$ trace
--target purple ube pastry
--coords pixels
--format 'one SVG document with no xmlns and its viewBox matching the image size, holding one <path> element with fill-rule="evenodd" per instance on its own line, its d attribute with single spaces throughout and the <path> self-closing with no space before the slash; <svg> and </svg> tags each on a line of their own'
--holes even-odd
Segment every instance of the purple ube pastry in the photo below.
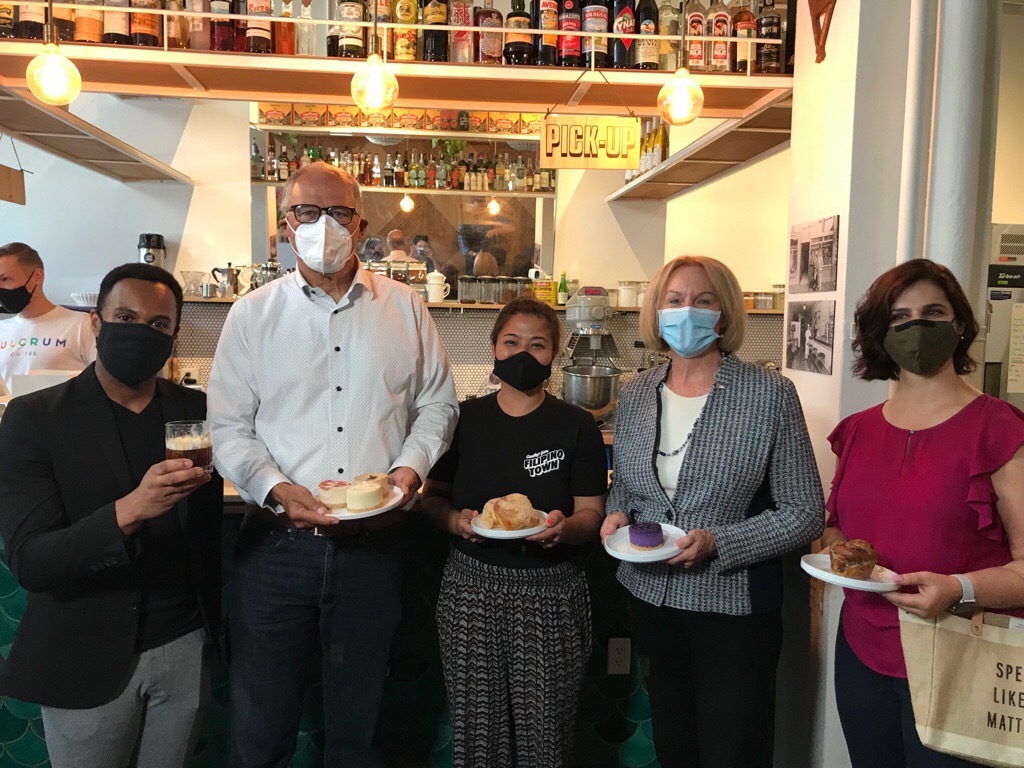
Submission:
<svg viewBox="0 0 1024 768">
<path fill-rule="evenodd" d="M 634 549 L 643 550 L 652 550 L 660 548 L 664 542 L 664 537 L 661 524 L 651 522 L 640 522 L 629 525 L 629 538 L 630 544 Z"/>
</svg>

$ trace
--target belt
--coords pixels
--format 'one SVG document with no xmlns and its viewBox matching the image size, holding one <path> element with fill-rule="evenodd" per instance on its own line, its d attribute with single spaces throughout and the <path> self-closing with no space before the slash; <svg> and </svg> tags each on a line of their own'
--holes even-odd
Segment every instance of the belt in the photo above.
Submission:
<svg viewBox="0 0 1024 768">
<path fill-rule="evenodd" d="M 300 533 L 308 533 L 315 536 L 332 537 L 353 537 L 369 535 L 394 526 L 406 519 L 406 512 L 401 509 L 394 509 L 376 516 L 349 521 L 345 521 L 343 516 L 340 523 L 329 526 L 317 526 L 310 529 L 296 529 Z M 286 514 L 277 514 L 271 510 L 263 507 L 247 504 L 246 509 L 247 516 L 251 516 L 274 525 L 289 529 L 296 528 Z"/>
</svg>

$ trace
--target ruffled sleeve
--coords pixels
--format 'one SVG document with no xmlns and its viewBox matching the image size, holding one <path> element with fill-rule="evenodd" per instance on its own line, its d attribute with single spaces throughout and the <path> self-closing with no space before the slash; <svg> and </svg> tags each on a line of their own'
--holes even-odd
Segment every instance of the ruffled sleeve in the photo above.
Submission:
<svg viewBox="0 0 1024 768">
<path fill-rule="evenodd" d="M 839 423 L 827 438 L 838 460 L 829 495 L 825 505 L 827 514 L 826 526 L 831 527 L 840 526 L 837 497 L 848 455 L 848 448 L 852 444 L 856 429 L 859 414 L 853 414 Z"/>
<path fill-rule="evenodd" d="M 1007 463 L 1024 443 L 1024 412 L 1001 400 L 986 396 L 989 402 L 981 422 L 977 443 L 970 462 L 970 480 L 967 503 L 977 515 L 977 530 L 983 536 L 994 541 L 1002 541 L 1004 537 L 1003 527 L 997 511 L 998 498 L 992 483 L 992 475 Z"/>
</svg>

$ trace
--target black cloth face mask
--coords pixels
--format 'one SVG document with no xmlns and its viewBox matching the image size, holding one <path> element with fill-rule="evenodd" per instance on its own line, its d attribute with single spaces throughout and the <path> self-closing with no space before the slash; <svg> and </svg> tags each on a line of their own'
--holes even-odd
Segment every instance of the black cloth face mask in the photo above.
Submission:
<svg viewBox="0 0 1024 768">
<path fill-rule="evenodd" d="M 97 354 L 105 369 L 116 379 L 127 386 L 134 387 L 156 375 L 164 365 L 172 353 L 174 337 L 141 323 L 122 323 L 102 321 L 97 340 Z"/>
<path fill-rule="evenodd" d="M 523 351 L 504 359 L 495 359 L 493 372 L 495 376 L 519 391 L 529 391 L 535 389 L 551 376 L 552 364 L 542 365 L 529 351 Z"/>
<path fill-rule="evenodd" d="M 6 312 L 12 314 L 17 314 L 23 311 L 27 307 L 31 300 L 34 290 L 30 292 L 27 288 L 27 280 L 24 285 L 16 288 L 6 288 L 0 289 L 0 307 Z"/>
<path fill-rule="evenodd" d="M 952 357 L 960 341 L 960 337 L 952 322 L 917 319 L 888 328 L 883 345 L 893 361 L 902 369 L 918 375 L 926 376 L 938 370 Z"/>
</svg>

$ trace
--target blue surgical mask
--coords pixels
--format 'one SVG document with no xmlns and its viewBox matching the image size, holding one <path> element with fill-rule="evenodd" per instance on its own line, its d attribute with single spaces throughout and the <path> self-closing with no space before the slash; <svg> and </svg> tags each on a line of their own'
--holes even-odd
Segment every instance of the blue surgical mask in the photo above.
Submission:
<svg viewBox="0 0 1024 768">
<path fill-rule="evenodd" d="M 719 311 L 687 307 L 662 309 L 658 311 L 660 336 L 672 350 L 682 357 L 687 358 L 697 357 L 708 349 L 720 335 L 714 330 L 721 316 Z"/>
</svg>

